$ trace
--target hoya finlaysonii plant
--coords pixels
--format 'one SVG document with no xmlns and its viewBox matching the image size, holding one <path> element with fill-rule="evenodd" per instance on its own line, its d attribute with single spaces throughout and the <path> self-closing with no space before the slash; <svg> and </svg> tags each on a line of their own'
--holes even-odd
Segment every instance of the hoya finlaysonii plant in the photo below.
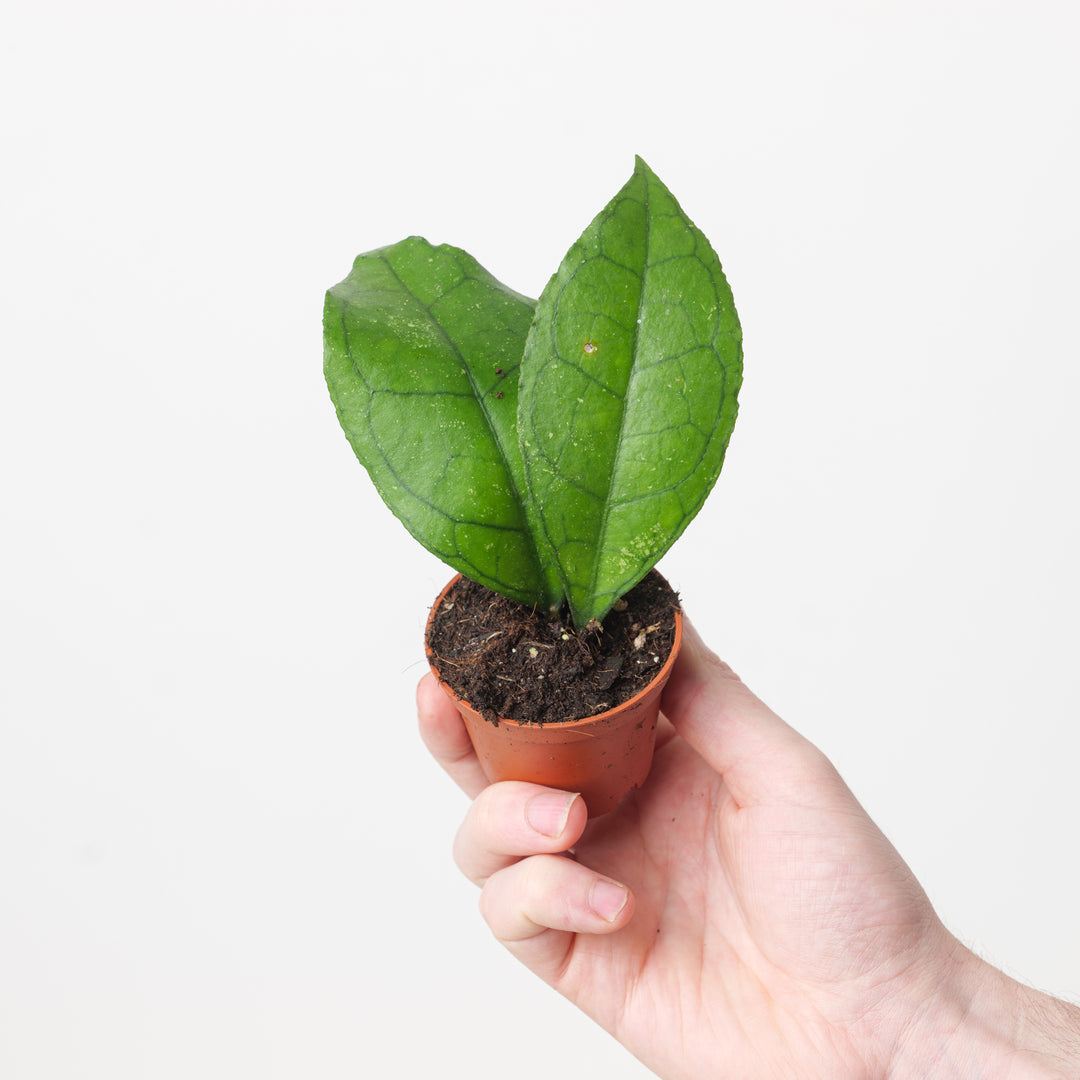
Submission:
<svg viewBox="0 0 1080 1080">
<path fill-rule="evenodd" d="M 518 602 L 557 611 L 567 602 L 575 627 L 602 620 L 614 603 L 646 575 L 696 515 L 719 475 L 735 419 L 742 372 L 741 329 L 718 255 L 656 176 L 639 157 L 633 175 L 571 248 L 536 302 L 502 285 L 463 250 L 413 237 L 357 257 L 348 278 L 328 291 L 324 311 L 325 374 L 342 428 L 385 502 L 421 544 L 467 577 Z"/>
</svg>

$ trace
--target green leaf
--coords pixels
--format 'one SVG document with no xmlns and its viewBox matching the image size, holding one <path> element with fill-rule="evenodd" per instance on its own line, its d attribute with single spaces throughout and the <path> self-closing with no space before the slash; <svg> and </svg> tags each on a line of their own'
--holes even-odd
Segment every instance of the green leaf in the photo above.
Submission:
<svg viewBox="0 0 1080 1080">
<path fill-rule="evenodd" d="M 540 297 L 522 361 L 518 424 L 530 496 L 578 627 L 603 618 L 615 600 L 637 583 L 678 537 L 699 510 L 719 474 L 736 415 L 742 368 L 741 331 L 730 291 L 715 251 L 644 162 L 638 159 L 633 176 L 572 247 Z"/>
<path fill-rule="evenodd" d="M 385 502 L 423 546 L 467 576 L 522 603 L 557 606 L 563 599 L 556 577 L 544 569 L 524 503 L 523 468 L 516 431 L 518 369 L 535 303 L 503 286 L 464 251 L 415 237 L 357 257 L 349 277 L 328 291 L 324 311 L 324 370 L 342 428 Z"/>
</svg>

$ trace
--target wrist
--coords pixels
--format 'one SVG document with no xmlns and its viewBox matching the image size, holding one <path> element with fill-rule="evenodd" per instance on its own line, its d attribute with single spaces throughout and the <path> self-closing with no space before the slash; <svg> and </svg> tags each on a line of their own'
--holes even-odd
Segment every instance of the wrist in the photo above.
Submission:
<svg viewBox="0 0 1080 1080">
<path fill-rule="evenodd" d="M 1047 1075 L 1059 1080 L 1080 1080 L 1080 1008 L 1015 982 L 1000 973 L 995 974 L 1013 986 L 1019 1003 L 1018 1011 L 1020 1019 L 1016 1038 L 1019 1053 L 1023 1059 L 1045 1070 L 1032 1075 Z M 1022 1078 L 1024 1074 L 1017 1072 L 1017 1077 Z"/>
<path fill-rule="evenodd" d="M 887 1075 L 890 1080 L 973 1080 L 1080 1080 L 1080 1009 L 1017 983 L 957 943 L 943 974 L 921 1005 L 899 1041 Z"/>
</svg>

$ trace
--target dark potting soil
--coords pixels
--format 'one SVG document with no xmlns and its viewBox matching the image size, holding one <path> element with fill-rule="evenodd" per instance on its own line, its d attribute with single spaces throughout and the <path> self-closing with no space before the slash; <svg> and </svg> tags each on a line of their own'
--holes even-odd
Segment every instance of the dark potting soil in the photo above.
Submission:
<svg viewBox="0 0 1080 1080">
<path fill-rule="evenodd" d="M 430 622 L 427 637 L 429 655 L 444 681 L 492 723 L 499 717 L 537 723 L 573 720 L 603 712 L 633 697 L 653 679 L 665 662 L 673 645 L 678 596 L 655 570 L 620 600 L 598 629 L 575 631 L 566 609 L 556 621 L 497 594 L 462 576 L 445 596 Z"/>
</svg>

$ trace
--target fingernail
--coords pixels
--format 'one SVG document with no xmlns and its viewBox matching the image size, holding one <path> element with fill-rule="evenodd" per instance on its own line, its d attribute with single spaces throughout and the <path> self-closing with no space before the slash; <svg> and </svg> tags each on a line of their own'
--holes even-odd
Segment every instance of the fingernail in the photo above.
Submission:
<svg viewBox="0 0 1080 1080">
<path fill-rule="evenodd" d="M 594 912 L 608 922 L 613 922 L 627 904 L 628 894 L 624 887 L 605 880 L 598 880 L 594 885 L 590 899 L 590 906 Z"/>
<path fill-rule="evenodd" d="M 566 826 L 570 810 L 578 795 L 559 792 L 546 792 L 534 796 L 526 806 L 526 816 L 528 823 L 535 831 L 549 838 L 560 837 Z"/>
</svg>

